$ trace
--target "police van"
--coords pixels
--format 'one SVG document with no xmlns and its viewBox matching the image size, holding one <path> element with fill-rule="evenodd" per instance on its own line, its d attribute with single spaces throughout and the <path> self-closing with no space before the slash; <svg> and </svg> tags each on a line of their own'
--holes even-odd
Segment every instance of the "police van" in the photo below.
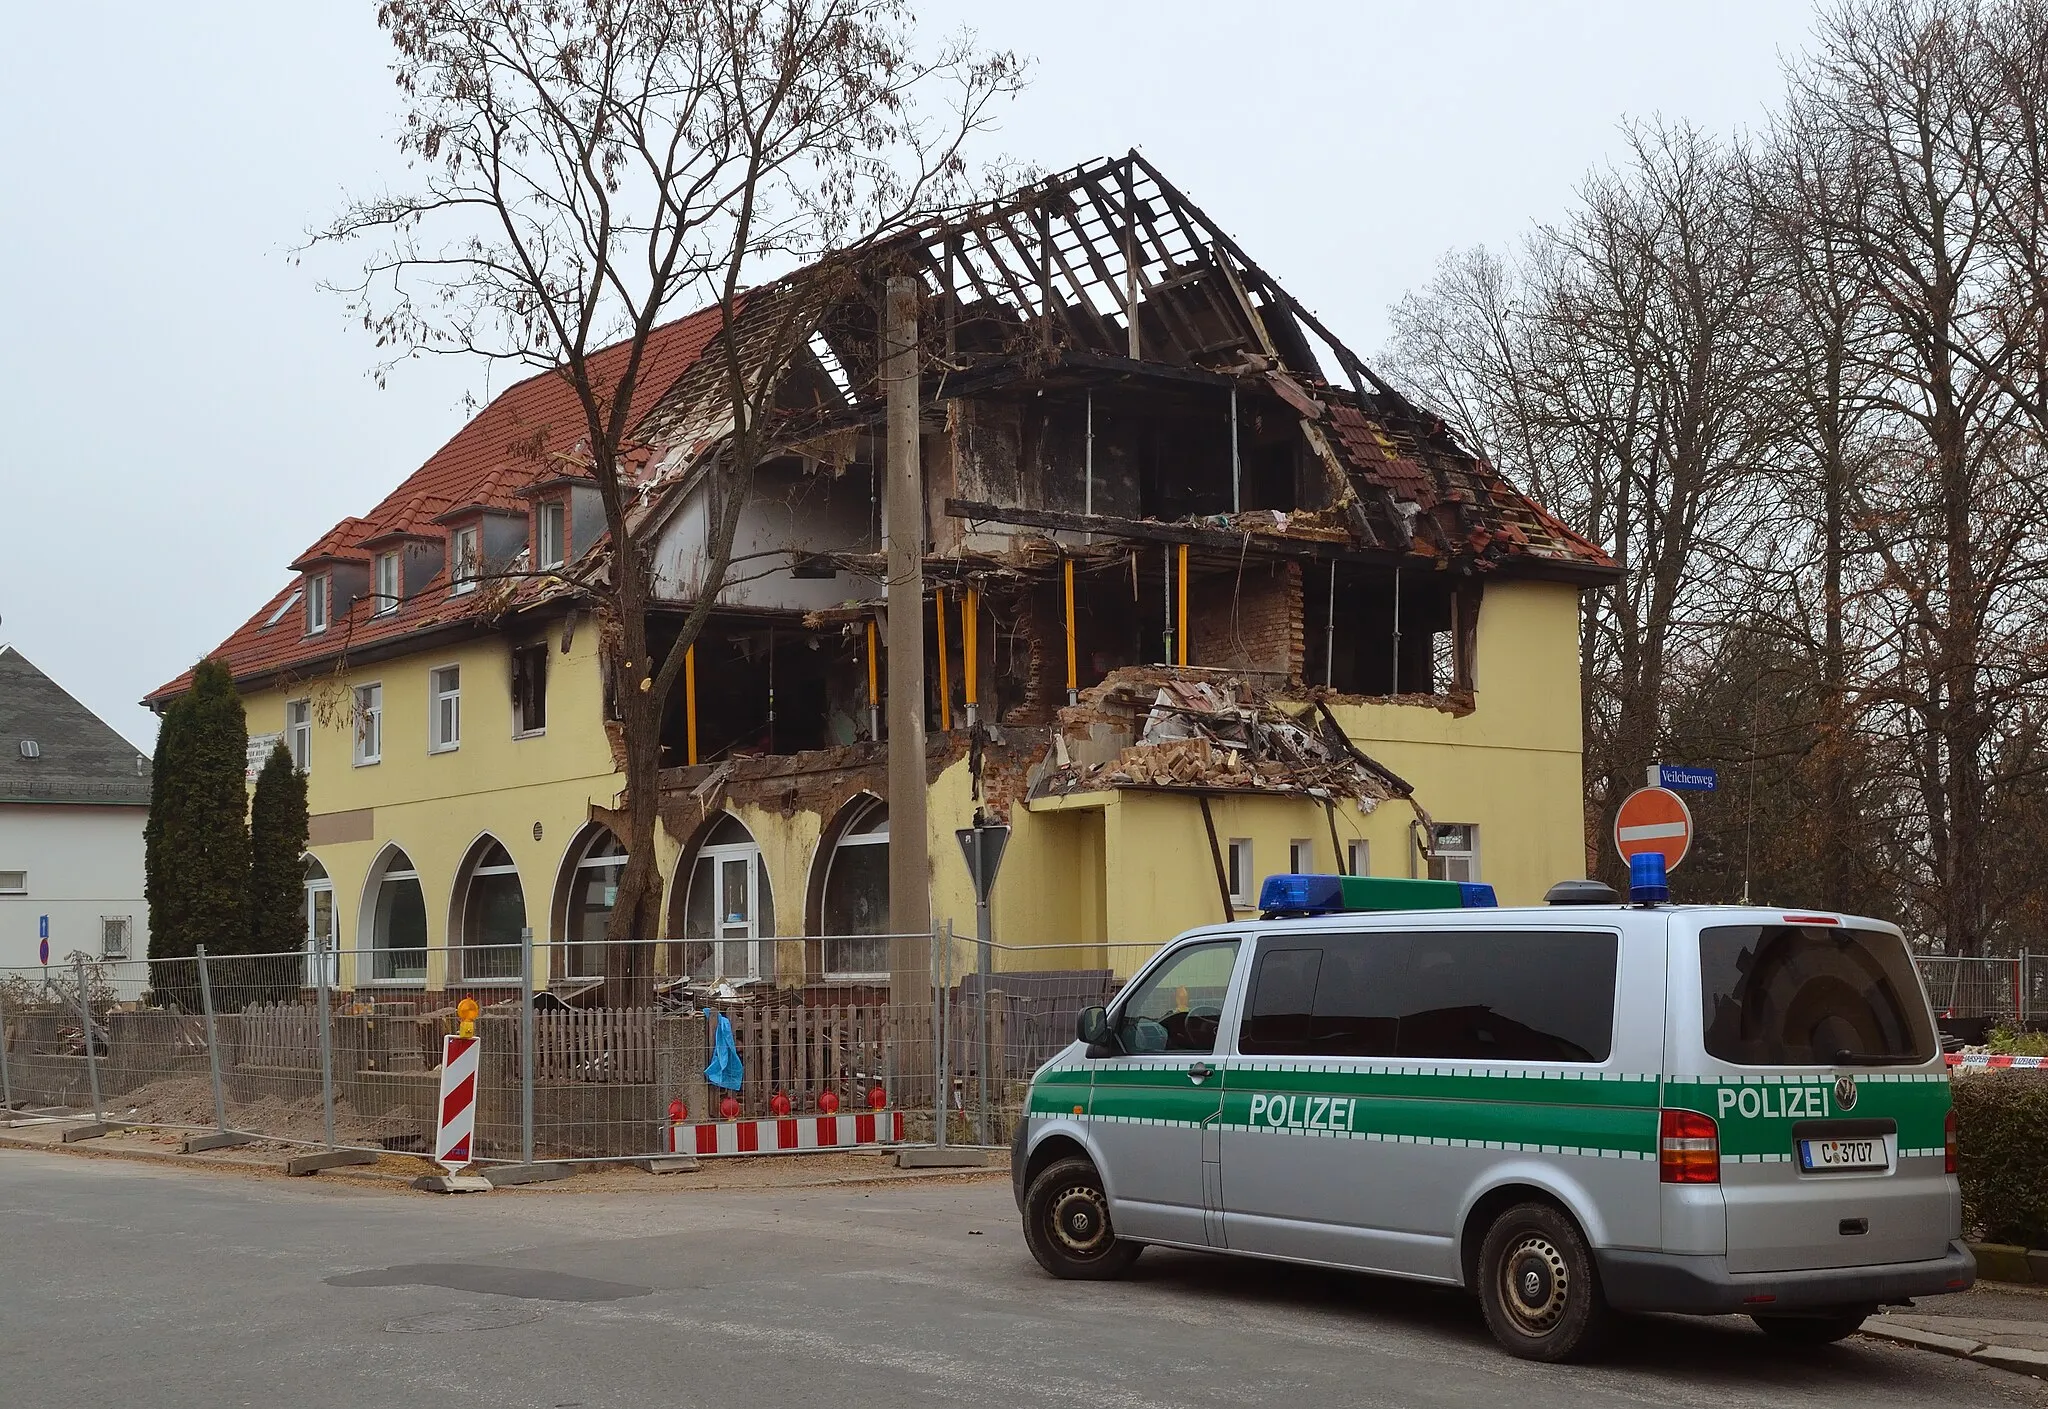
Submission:
<svg viewBox="0 0 2048 1409">
<path fill-rule="evenodd" d="M 1567 881 L 1541 907 L 1495 908 L 1490 887 L 1460 882 L 1292 875 L 1267 878 L 1258 921 L 1196 929 L 1166 944 L 1109 1005 L 1080 1013 L 1076 1041 L 1035 1074 L 1011 1154 L 1013 1183 L 1031 1253 L 1055 1277 L 1114 1278 L 1151 1244 L 1394 1275 L 1476 1291 L 1492 1334 L 1512 1353 L 1541 1361 L 1575 1358 L 1595 1346 L 1613 1311 L 1746 1313 L 1775 1338 L 1817 1345 L 1849 1335 L 1878 1305 L 1970 1287 L 1976 1269 L 1961 1237 L 1955 1125 L 1936 1025 L 1898 929 L 1843 914 L 1663 903 L 1662 875 L 1647 867 L 1627 906 L 1604 884 Z"/>
</svg>

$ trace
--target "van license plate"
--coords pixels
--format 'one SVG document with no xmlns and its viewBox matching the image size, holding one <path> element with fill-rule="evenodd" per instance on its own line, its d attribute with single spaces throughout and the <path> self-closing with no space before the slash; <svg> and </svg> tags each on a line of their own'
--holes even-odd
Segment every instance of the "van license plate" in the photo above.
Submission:
<svg viewBox="0 0 2048 1409">
<path fill-rule="evenodd" d="M 1889 1168 L 1886 1143 L 1882 1138 L 1854 1139 L 1799 1140 L 1798 1144 L 1801 1169 L 1810 1172 L 1826 1172 L 1883 1171 Z"/>
</svg>

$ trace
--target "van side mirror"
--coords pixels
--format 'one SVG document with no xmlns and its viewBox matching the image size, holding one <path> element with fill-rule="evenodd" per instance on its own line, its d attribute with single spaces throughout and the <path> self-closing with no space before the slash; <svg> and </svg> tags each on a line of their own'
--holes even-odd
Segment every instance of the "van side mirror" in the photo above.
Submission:
<svg viewBox="0 0 2048 1409">
<path fill-rule="evenodd" d="M 1113 1049 L 1115 1035 L 1108 1018 L 1106 1008 L 1100 1005 L 1086 1007 L 1078 1013 L 1076 1020 L 1076 1039 L 1092 1050 L 1107 1047 Z"/>
</svg>

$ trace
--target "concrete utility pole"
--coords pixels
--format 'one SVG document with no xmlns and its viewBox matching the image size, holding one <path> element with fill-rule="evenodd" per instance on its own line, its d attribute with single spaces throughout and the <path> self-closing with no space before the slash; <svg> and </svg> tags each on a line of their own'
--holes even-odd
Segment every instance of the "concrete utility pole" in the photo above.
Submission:
<svg viewBox="0 0 2048 1409">
<path fill-rule="evenodd" d="M 883 346 L 883 378 L 887 402 L 887 457 L 885 503 L 887 566 L 887 721 L 890 830 L 890 929 L 897 937 L 890 941 L 891 1001 L 896 1011 L 895 1102 L 908 1103 L 929 1089 L 934 1070 L 928 1016 L 931 964 L 924 716 L 923 589 L 923 496 L 920 464 L 917 282 L 898 275 L 887 282 Z"/>
</svg>

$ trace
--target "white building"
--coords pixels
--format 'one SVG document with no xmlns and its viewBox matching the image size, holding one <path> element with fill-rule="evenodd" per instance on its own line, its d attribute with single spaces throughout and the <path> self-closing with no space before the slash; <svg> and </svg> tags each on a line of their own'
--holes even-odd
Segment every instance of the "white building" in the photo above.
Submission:
<svg viewBox="0 0 2048 1409">
<path fill-rule="evenodd" d="M 0 969 L 37 965 L 44 921 L 53 966 L 77 951 L 92 957 L 146 957 L 147 909 L 144 899 L 144 830 L 150 794 L 150 763 L 130 743 L 10 646 L 0 646 Z"/>
</svg>

